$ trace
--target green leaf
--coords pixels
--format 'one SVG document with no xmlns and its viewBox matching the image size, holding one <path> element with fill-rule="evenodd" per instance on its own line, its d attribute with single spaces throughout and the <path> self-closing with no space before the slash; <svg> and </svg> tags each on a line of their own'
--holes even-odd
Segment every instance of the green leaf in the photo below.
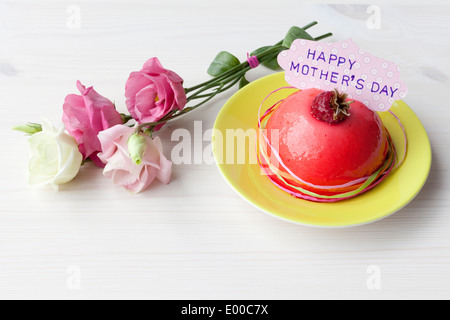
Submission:
<svg viewBox="0 0 450 320">
<path fill-rule="evenodd" d="M 268 68 L 275 71 L 280 70 L 281 68 L 278 63 L 277 57 L 275 57 L 273 58 L 265 61 L 261 64 Z"/>
<path fill-rule="evenodd" d="M 209 67 L 207 73 L 212 76 L 217 76 L 239 65 L 240 63 L 239 59 L 230 53 L 225 51 L 221 51 L 223 52 L 218 53 L 214 60 Z"/>
<path fill-rule="evenodd" d="M 301 28 L 294 26 L 295 27 L 291 27 L 284 39 L 282 44 L 285 47 L 290 49 L 291 43 L 297 39 L 299 39 L 314 40 L 314 38 Z"/>
<path fill-rule="evenodd" d="M 280 67 L 278 63 L 277 57 L 274 57 L 274 58 L 263 61 L 261 64 L 266 67 L 272 70 L 274 70 L 276 71 L 280 69 Z M 259 48 L 254 51 L 250 54 L 251 56 L 256 55 L 256 56 L 273 47 L 271 46 L 266 46 Z"/>
<path fill-rule="evenodd" d="M 250 83 L 245 77 L 245 75 L 243 76 L 242 77 L 239 83 L 239 89 L 241 89 Z"/>
<path fill-rule="evenodd" d="M 264 46 L 262 47 L 257 49 L 253 51 L 250 55 L 250 56 L 257 55 L 258 55 L 266 51 L 271 48 L 273 47 L 271 46 Z"/>
</svg>

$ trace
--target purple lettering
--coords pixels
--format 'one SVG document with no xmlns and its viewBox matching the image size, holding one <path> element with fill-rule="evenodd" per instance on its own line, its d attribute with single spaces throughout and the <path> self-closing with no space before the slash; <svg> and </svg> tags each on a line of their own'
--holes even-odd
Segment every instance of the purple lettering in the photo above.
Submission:
<svg viewBox="0 0 450 320">
<path fill-rule="evenodd" d="M 322 70 L 320 74 L 320 78 L 321 80 L 324 76 L 326 81 L 328 78 L 328 76 L 329 72 L 324 73 L 323 70 Z"/>
<path fill-rule="evenodd" d="M 307 59 L 311 58 L 309 57 L 312 56 L 312 60 L 316 59 L 315 58 L 316 51 L 311 51 L 311 49 L 309 49 L 308 52 Z"/>
<path fill-rule="evenodd" d="M 321 53 L 317 59 L 317 61 L 322 60 L 324 62 L 326 62 L 325 55 L 322 51 Z"/>
<path fill-rule="evenodd" d="M 332 61 L 336 61 L 337 60 L 337 56 L 334 54 L 330 54 L 329 60 L 329 64 L 331 64 Z"/>
<path fill-rule="evenodd" d="M 308 75 L 309 71 L 309 66 L 307 65 L 303 65 L 302 70 L 302 74 L 304 75 Z"/>
<path fill-rule="evenodd" d="M 395 92 L 398 91 L 398 88 L 394 90 L 392 89 L 394 88 L 390 87 L 391 93 L 391 97 L 393 98 Z"/>
<path fill-rule="evenodd" d="M 335 72 L 332 72 L 331 75 L 330 82 L 335 83 L 336 85 L 338 77 L 339 73 Z"/>
<path fill-rule="evenodd" d="M 349 58 L 350 68 L 351 71 L 353 67 L 353 65 L 357 62 L 355 61 L 357 60 L 353 61 L 353 64 L 352 62 Z"/>
<path fill-rule="evenodd" d="M 342 83 L 341 83 L 343 86 L 345 81 L 347 87 L 348 86 L 349 86 L 350 77 L 347 75 L 343 75 L 342 79 Z"/>
<path fill-rule="evenodd" d="M 379 93 L 382 94 L 382 93 L 386 94 L 387 97 L 389 95 L 388 91 L 388 87 L 386 86 L 385 85 Z"/>
<path fill-rule="evenodd" d="M 373 82 L 372 85 L 371 91 L 372 93 L 377 92 L 379 91 L 380 87 L 380 86 L 377 82 Z"/>
<path fill-rule="evenodd" d="M 363 79 L 358 79 L 357 82 L 356 89 L 361 90 L 364 88 L 364 84 L 365 80 Z"/>
<path fill-rule="evenodd" d="M 290 71 L 296 70 L 297 74 L 298 73 L 300 72 L 299 67 L 300 69 L 300 65 L 299 63 L 295 65 L 294 66 L 294 62 L 291 62 Z"/>
</svg>

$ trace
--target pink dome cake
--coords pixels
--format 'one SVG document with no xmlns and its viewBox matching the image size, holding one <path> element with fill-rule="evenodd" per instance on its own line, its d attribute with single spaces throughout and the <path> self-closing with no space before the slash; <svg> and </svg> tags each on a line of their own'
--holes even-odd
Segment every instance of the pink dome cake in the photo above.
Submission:
<svg viewBox="0 0 450 320">
<path fill-rule="evenodd" d="M 335 201 L 349 198 L 369 189 L 380 181 L 392 167 L 394 160 L 390 138 L 378 114 L 368 108 L 360 102 L 347 100 L 347 95 L 334 91 L 324 91 L 317 89 L 308 89 L 291 94 L 267 115 L 268 119 L 266 123 L 268 148 L 262 157 L 260 153 L 261 164 L 271 180 L 282 189 L 296 196 L 317 201 Z M 279 158 L 267 155 L 270 153 L 278 154 Z"/>
</svg>

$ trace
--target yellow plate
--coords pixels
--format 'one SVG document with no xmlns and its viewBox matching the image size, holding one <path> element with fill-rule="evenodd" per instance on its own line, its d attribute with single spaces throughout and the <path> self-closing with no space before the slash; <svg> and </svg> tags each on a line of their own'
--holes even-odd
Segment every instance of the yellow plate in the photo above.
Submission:
<svg viewBox="0 0 450 320">
<path fill-rule="evenodd" d="M 256 147 L 252 136 L 256 133 L 259 107 L 263 99 L 275 89 L 288 85 L 284 79 L 284 73 L 277 73 L 260 79 L 248 85 L 236 93 L 225 105 L 220 112 L 214 125 L 213 142 L 214 156 L 219 169 L 225 179 L 240 196 L 264 212 L 287 221 L 304 225 L 322 227 L 345 227 L 366 224 L 386 217 L 401 209 L 417 195 L 426 181 L 431 167 L 431 148 L 425 129 L 413 111 L 402 101 L 395 102 L 391 109 L 399 118 L 403 124 L 407 134 L 409 146 L 405 161 L 402 166 L 392 173 L 379 185 L 370 191 L 351 199 L 333 203 L 317 203 L 295 198 L 275 186 L 261 173 L 259 165 L 255 163 Z M 397 150 L 403 150 L 403 134 L 396 120 L 387 113 L 380 113 L 382 120 L 392 137 Z M 292 90 L 282 90 L 274 94 L 265 104 L 262 113 L 275 102 L 287 96 Z M 242 139 L 244 133 L 246 138 Z"/>
</svg>

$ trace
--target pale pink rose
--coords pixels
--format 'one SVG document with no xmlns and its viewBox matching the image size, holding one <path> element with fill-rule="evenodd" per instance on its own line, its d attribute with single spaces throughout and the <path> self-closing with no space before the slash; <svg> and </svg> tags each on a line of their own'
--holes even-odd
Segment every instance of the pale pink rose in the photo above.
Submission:
<svg viewBox="0 0 450 320">
<path fill-rule="evenodd" d="M 78 81 L 76 86 L 82 95 L 76 95 L 72 94 L 67 96 L 63 108 L 63 121 L 67 130 L 76 140 L 84 159 L 90 158 L 98 167 L 104 167 L 104 164 L 99 160 L 97 155 L 101 150 L 101 146 L 97 136 L 102 131 L 118 124 L 122 124 L 121 116 L 111 101 L 97 93 L 92 87 L 87 88 Z"/>
<path fill-rule="evenodd" d="M 97 155 L 106 165 L 104 169 L 104 175 L 112 179 L 115 184 L 122 186 L 131 191 L 137 193 L 147 188 L 156 178 L 166 185 L 170 182 L 172 163 L 163 155 L 161 142 L 159 137 L 152 139 L 146 135 L 146 147 L 142 157 L 142 163 L 137 164 L 131 159 L 128 147 L 128 141 L 130 136 L 134 134 L 135 129 L 122 125 L 118 125 L 104 131 L 100 132 L 98 136 L 102 147 L 102 152 Z"/>
<path fill-rule="evenodd" d="M 126 84 L 125 90 L 126 104 L 131 116 L 140 123 L 157 122 L 173 110 L 182 110 L 186 104 L 187 100 L 183 84 L 183 79 L 178 75 L 172 71 L 163 68 L 160 62 L 157 58 L 150 58 L 144 65 L 142 70 L 138 72 L 132 72 Z"/>
</svg>

